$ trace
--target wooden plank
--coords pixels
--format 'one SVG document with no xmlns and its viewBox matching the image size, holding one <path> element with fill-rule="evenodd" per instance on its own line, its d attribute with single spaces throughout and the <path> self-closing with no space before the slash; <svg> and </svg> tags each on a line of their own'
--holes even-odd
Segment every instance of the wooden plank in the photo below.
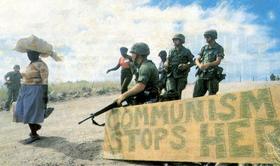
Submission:
<svg viewBox="0 0 280 166">
<path fill-rule="evenodd" d="M 272 86 L 268 88 L 232 93 L 183 100 L 142 105 L 116 109 L 106 114 L 106 120 L 104 144 L 104 157 L 108 159 L 135 160 L 165 161 L 212 162 L 256 163 L 272 163 L 274 155 L 270 154 L 271 150 L 267 145 L 266 137 L 280 138 L 280 120 L 279 116 L 280 106 L 280 86 Z"/>
</svg>

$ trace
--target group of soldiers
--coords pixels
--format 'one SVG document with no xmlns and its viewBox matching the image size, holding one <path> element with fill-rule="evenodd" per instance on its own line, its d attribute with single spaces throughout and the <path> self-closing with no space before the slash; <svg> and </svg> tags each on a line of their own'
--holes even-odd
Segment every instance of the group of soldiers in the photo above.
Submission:
<svg viewBox="0 0 280 166">
<path fill-rule="evenodd" d="M 224 57 L 224 52 L 223 47 L 216 42 L 217 36 L 217 30 L 209 30 L 204 33 L 204 36 L 207 44 L 203 46 L 196 59 L 189 49 L 184 46 L 185 40 L 185 36 L 182 34 L 177 34 L 172 38 L 174 46 L 168 53 L 163 50 L 158 53 L 161 60 L 159 67 L 157 68 L 153 62 L 146 57 L 150 54 L 149 46 L 145 43 L 135 43 L 130 50 L 131 55 L 128 55 L 128 50 L 125 46 L 120 48 L 121 57 L 114 68 L 107 70 L 107 73 L 117 70 L 121 67 L 121 95 L 115 100 L 120 104 L 125 100 L 130 104 L 142 104 L 148 102 L 176 100 L 181 99 L 182 93 L 188 82 L 188 77 L 191 67 L 196 65 L 197 71 L 196 73 L 197 79 L 194 86 L 193 97 L 204 96 L 208 90 L 209 95 L 213 95 L 217 93 L 219 89 L 219 82 L 224 79 L 223 69 L 219 65 Z M 5 105 L 5 110 L 9 110 L 10 104 L 14 101 L 16 101 L 20 86 L 20 81 L 22 77 L 20 73 L 20 69 L 19 65 L 15 65 L 13 71 L 6 74 L 5 79 L 8 89 L 8 99 Z M 135 86 L 128 90 L 128 87 L 133 77 L 135 73 Z"/>
<path fill-rule="evenodd" d="M 177 34 L 172 38 L 174 46 L 168 53 L 163 50 L 158 53 L 161 60 L 159 67 L 157 68 L 153 62 L 147 59 L 147 57 L 150 53 L 149 46 L 145 43 L 135 43 L 130 50 L 131 56 L 127 55 L 128 49 L 123 46 L 120 50 L 122 57 L 121 57 L 117 66 L 107 71 L 108 74 L 110 71 L 117 70 L 120 66 L 122 67 L 121 76 L 121 85 L 122 93 L 116 100 L 119 105 L 125 100 L 131 104 L 140 104 L 159 101 L 165 101 L 181 99 L 182 93 L 188 82 L 188 77 L 191 67 L 196 66 L 197 70 L 196 74 L 197 80 L 196 80 L 193 92 L 193 97 L 197 97 L 204 96 L 208 90 L 208 95 L 215 95 L 219 89 L 219 82 L 225 78 L 225 74 L 223 74 L 223 69 L 219 66 L 224 56 L 224 52 L 223 47 L 216 42 L 217 36 L 217 30 L 208 30 L 203 34 L 207 44 L 203 46 L 197 57 L 194 60 L 194 56 L 189 49 L 184 46 L 185 40 L 185 36 L 182 34 Z M 128 86 L 134 73 L 136 76 L 136 83 L 132 88 L 128 90 Z"/>
</svg>

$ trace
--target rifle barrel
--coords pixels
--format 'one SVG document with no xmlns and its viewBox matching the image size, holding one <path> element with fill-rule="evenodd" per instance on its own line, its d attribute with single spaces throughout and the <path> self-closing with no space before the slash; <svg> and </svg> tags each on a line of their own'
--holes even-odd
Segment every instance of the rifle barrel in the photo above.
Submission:
<svg viewBox="0 0 280 166">
<path fill-rule="evenodd" d="M 79 122 L 78 124 L 80 124 L 89 119 L 97 116 L 104 113 L 105 112 L 106 112 L 116 107 L 118 107 L 117 103 L 115 102 L 113 102 L 113 103 L 107 106 L 99 111 L 95 112 L 96 113 L 90 114 L 92 115 L 87 118 Z"/>
<path fill-rule="evenodd" d="M 80 124 L 93 117 L 94 116 L 89 116 L 89 117 L 77 123 Z"/>
</svg>

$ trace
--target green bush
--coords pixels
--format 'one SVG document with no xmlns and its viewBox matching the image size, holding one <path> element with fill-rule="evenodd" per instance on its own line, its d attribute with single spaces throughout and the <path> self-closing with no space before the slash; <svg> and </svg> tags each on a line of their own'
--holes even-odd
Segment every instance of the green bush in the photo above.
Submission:
<svg viewBox="0 0 280 166">
<path fill-rule="evenodd" d="M 5 101 L 7 98 L 7 88 L 3 86 L 1 86 L 0 89 L 0 101 Z"/>
<path fill-rule="evenodd" d="M 70 82 L 71 81 L 67 82 L 54 84 L 50 84 L 49 87 L 49 92 L 63 93 L 76 91 L 80 91 L 83 89 L 92 89 L 93 92 L 99 92 L 98 95 L 100 92 L 98 91 L 104 91 L 103 95 L 104 94 L 111 91 L 120 91 L 119 83 L 117 82 L 108 81 L 100 82 L 96 82 L 82 81 Z"/>
<path fill-rule="evenodd" d="M 92 95 L 103 95 L 114 92 L 120 92 L 120 87 L 119 82 L 107 81 L 99 82 L 79 81 L 73 82 L 67 81 L 69 82 L 57 83 L 53 83 L 49 84 L 49 94 L 52 93 L 56 93 L 56 94 L 60 93 L 67 94 L 77 92 L 81 92 L 90 90 Z M 7 97 L 7 88 L 4 86 L 0 86 L 0 101 L 5 101 Z"/>
</svg>

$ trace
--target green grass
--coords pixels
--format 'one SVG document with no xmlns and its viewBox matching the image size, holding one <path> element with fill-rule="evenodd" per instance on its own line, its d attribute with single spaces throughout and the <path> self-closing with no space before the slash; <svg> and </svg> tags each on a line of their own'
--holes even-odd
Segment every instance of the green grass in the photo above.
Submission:
<svg viewBox="0 0 280 166">
<path fill-rule="evenodd" d="M 3 86 L 1 86 L 0 89 L 0 101 L 5 101 L 7 98 L 7 88 Z"/>
<path fill-rule="evenodd" d="M 83 89 L 91 89 L 92 93 L 98 95 L 103 95 L 114 92 L 120 92 L 120 87 L 119 82 L 108 81 L 98 82 L 80 81 L 76 81 L 78 82 L 68 82 L 60 83 L 52 84 L 54 83 L 49 84 L 49 93 L 53 92 L 58 93 L 67 93 L 71 92 L 80 91 Z M 7 97 L 7 88 L 4 86 L 0 86 L 0 101 L 5 101 Z"/>
<path fill-rule="evenodd" d="M 94 92 L 105 91 L 104 94 L 105 94 L 108 92 L 115 91 L 119 91 L 120 89 L 119 83 L 117 82 L 108 81 L 100 82 L 94 82 L 82 81 L 79 81 L 75 82 L 67 82 L 56 84 L 50 84 L 49 87 L 49 92 L 63 93 L 64 92 L 78 91 L 86 88 L 86 89 L 90 88 Z"/>
</svg>

